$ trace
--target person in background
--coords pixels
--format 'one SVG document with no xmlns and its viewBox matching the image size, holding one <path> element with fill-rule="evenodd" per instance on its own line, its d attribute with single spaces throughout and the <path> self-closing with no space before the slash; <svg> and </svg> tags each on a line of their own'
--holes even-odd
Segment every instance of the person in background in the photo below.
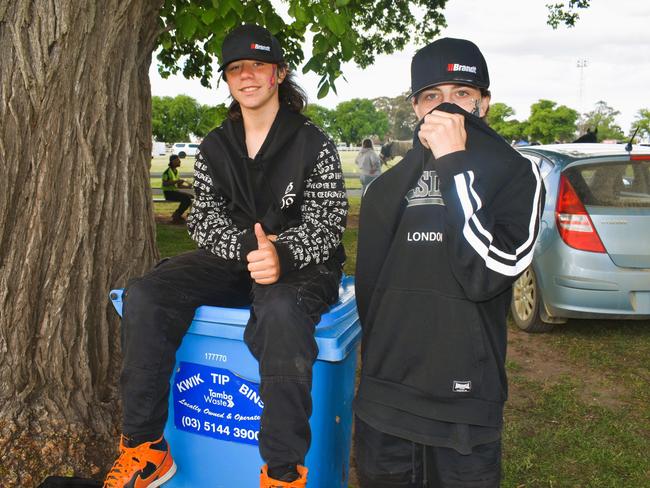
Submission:
<svg viewBox="0 0 650 488">
<path fill-rule="evenodd" d="M 363 140 L 362 147 L 355 160 L 357 166 L 360 170 L 360 179 L 362 186 L 362 195 L 364 194 L 368 185 L 381 174 L 381 162 L 379 156 L 375 153 L 371 139 L 368 138 Z"/>
<path fill-rule="evenodd" d="M 179 177 L 179 173 L 178 169 L 181 164 L 181 159 L 178 155 L 172 154 L 169 159 L 169 165 L 162 175 L 162 190 L 166 201 L 175 202 L 180 202 L 179 206 L 172 216 L 172 224 L 185 224 L 185 220 L 182 215 L 192 204 L 193 197 L 186 192 L 177 191 L 182 188 L 191 188 L 191 185 Z"/>
<path fill-rule="evenodd" d="M 415 130 L 414 146 L 400 162 L 373 182 L 364 196 L 360 211 L 355 289 L 362 330 L 362 368 L 355 402 L 355 455 L 361 488 L 496 488 L 500 485 L 503 407 L 507 397 L 506 360 L 507 317 L 513 281 L 531 264 L 545 192 L 537 166 L 522 156 L 484 122 L 490 104 L 489 79 L 486 61 L 476 45 L 464 39 L 442 38 L 417 51 L 411 64 L 411 104 L 420 122 Z"/>
</svg>

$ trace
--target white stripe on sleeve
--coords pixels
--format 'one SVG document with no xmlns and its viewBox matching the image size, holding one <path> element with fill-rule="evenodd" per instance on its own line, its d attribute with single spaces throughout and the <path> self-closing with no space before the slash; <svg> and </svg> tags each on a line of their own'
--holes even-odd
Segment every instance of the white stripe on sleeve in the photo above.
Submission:
<svg viewBox="0 0 650 488">
<path fill-rule="evenodd" d="M 532 260 L 534 248 L 533 243 L 537 221 L 539 217 L 538 212 L 542 181 L 538 169 L 534 162 L 529 161 L 531 168 L 536 180 L 536 186 L 533 198 L 530 218 L 528 228 L 528 236 L 525 242 L 518 246 L 514 254 L 509 253 L 492 245 L 493 237 L 482 225 L 476 214 L 481 207 L 482 203 L 473 186 L 475 174 L 471 171 L 467 172 L 469 182 L 464 174 L 458 174 L 454 176 L 456 190 L 462 207 L 465 219 L 463 234 L 467 241 L 484 260 L 488 268 L 507 276 L 515 276 L 529 266 Z M 493 258 L 492 254 L 509 261 L 513 261 L 513 264 L 505 264 Z M 476 231 L 486 238 L 491 245 L 487 246 L 479 236 Z M 473 198 L 476 208 L 472 203 Z"/>
</svg>

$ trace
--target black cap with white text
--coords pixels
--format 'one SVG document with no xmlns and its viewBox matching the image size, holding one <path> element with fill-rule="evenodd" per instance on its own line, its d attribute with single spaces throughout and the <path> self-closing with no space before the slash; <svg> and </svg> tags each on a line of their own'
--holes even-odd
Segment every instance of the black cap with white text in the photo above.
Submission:
<svg viewBox="0 0 650 488">
<path fill-rule="evenodd" d="M 476 45 L 469 40 L 450 38 L 443 38 L 435 41 L 422 48 L 414 55 L 411 65 L 411 93 L 408 98 L 415 96 L 424 89 L 441 84 L 450 83 L 464 84 L 480 88 L 488 89 L 490 83 L 487 65 L 482 53 Z"/>
<path fill-rule="evenodd" d="M 282 49 L 277 39 L 266 29 L 258 25 L 250 24 L 244 24 L 232 30 L 225 38 L 222 47 L 222 61 L 219 71 L 222 71 L 231 62 L 244 59 L 248 59 L 277 64 L 284 61 Z"/>
</svg>

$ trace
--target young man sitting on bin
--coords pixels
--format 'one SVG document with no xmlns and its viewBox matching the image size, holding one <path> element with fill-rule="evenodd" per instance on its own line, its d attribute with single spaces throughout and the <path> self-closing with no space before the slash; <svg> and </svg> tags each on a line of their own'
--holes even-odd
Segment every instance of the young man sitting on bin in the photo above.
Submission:
<svg viewBox="0 0 650 488">
<path fill-rule="evenodd" d="M 277 40 L 267 30 L 254 24 L 236 27 L 223 41 L 221 70 L 233 99 L 227 120 L 204 139 L 196 159 L 194 187 L 196 197 L 188 221 L 188 230 L 200 249 L 162 261 L 145 276 L 130 281 L 123 296 L 123 367 L 121 378 L 123 409 L 123 431 L 120 455 L 105 480 L 105 488 L 158 486 L 173 476 L 175 468 L 168 445 L 162 435 L 168 412 L 169 383 L 176 351 L 191 322 L 196 308 L 202 305 L 238 307 L 251 304 L 251 312 L 244 339 L 251 352 L 258 359 L 261 380 L 260 393 L 264 405 L 259 436 L 259 450 L 266 464 L 261 468 L 261 488 L 306 487 L 307 470 L 303 465 L 310 443 L 310 428 L 312 367 L 318 353 L 313 331 L 322 314 L 337 300 L 344 253 L 341 243 L 348 207 L 340 161 L 334 144 L 323 132 L 300 113 L 305 104 L 305 93 L 293 82 Z"/>
</svg>

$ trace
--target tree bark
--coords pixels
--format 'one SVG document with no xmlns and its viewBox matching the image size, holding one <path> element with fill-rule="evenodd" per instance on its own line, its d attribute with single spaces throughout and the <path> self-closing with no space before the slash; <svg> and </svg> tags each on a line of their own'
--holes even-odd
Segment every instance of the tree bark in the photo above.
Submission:
<svg viewBox="0 0 650 488">
<path fill-rule="evenodd" d="M 117 442 L 119 411 L 116 386 L 120 368 L 119 321 L 108 300 L 109 289 L 124 286 L 128 277 L 139 275 L 149 269 L 157 256 L 149 178 L 151 135 L 151 100 L 148 72 L 159 26 L 157 16 L 163 0 L 0 0 L 0 265 L 0 487 L 35 487 L 47 474 L 93 475 L 98 478 L 112 462 Z"/>
</svg>

